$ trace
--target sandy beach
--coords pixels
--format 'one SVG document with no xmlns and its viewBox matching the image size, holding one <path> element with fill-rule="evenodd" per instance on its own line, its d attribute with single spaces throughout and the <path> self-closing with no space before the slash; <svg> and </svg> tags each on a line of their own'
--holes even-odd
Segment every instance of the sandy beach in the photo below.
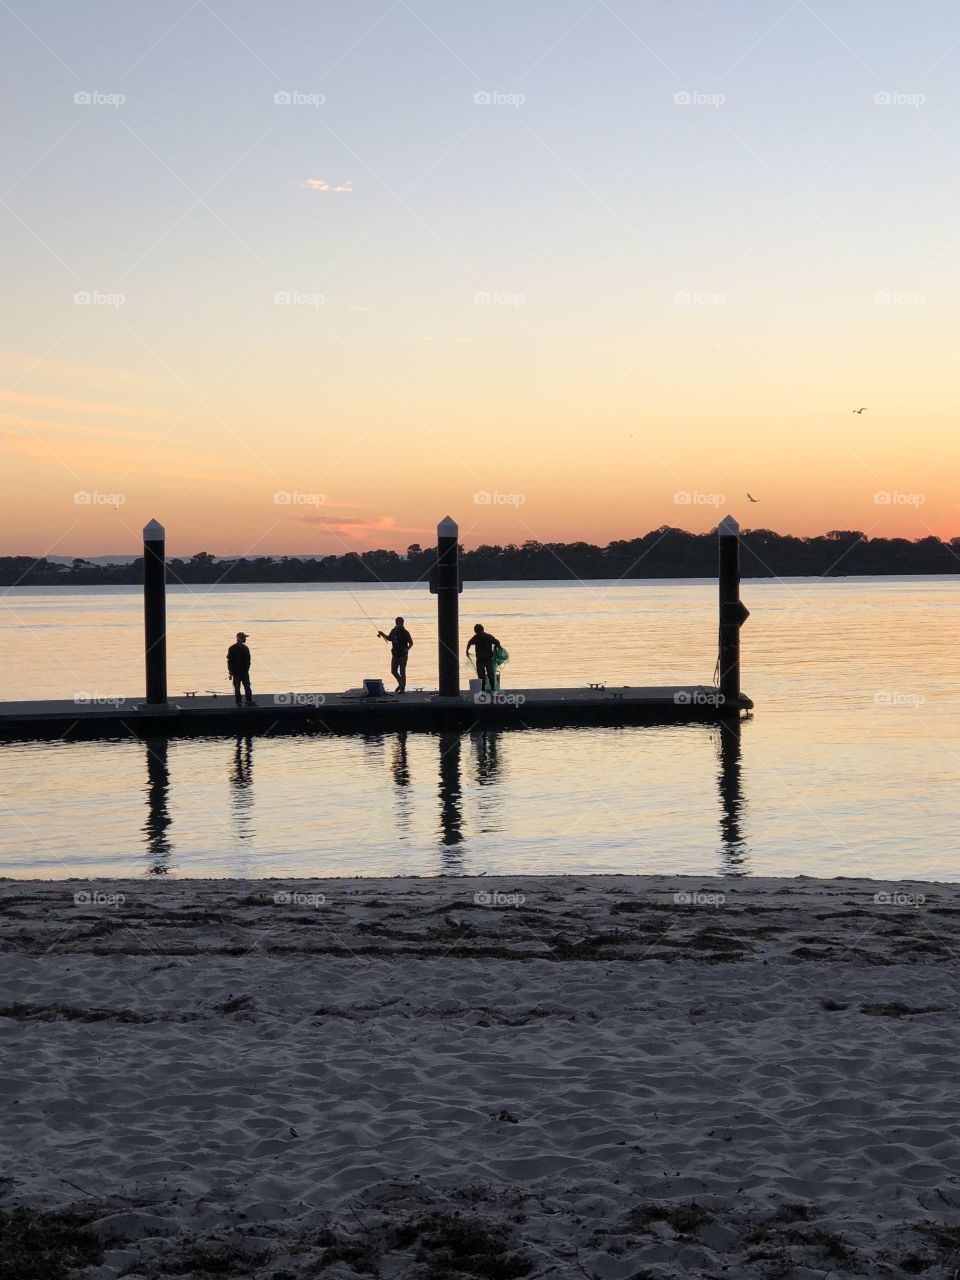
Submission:
<svg viewBox="0 0 960 1280">
<path fill-rule="evenodd" d="M 955 1276 L 960 1266 L 960 1121 L 958 1113 L 960 886 L 902 882 L 601 876 L 444 879 L 275 881 L 160 879 L 0 883 L 3 1059 L 0 1272 L 9 1277 L 248 1277 L 301 1280 L 311 1277 L 702 1277 Z"/>
</svg>

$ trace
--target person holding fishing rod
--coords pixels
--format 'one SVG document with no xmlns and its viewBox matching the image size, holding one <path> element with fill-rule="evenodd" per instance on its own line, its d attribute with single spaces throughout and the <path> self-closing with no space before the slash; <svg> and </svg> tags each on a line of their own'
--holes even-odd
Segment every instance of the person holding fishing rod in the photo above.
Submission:
<svg viewBox="0 0 960 1280">
<path fill-rule="evenodd" d="M 391 673 L 397 681 L 396 693 L 401 694 L 405 692 L 406 682 L 406 670 L 409 652 L 413 645 L 413 641 L 409 631 L 405 628 L 403 616 L 395 618 L 395 627 L 387 634 L 378 629 L 377 634 L 391 645 Z"/>
</svg>

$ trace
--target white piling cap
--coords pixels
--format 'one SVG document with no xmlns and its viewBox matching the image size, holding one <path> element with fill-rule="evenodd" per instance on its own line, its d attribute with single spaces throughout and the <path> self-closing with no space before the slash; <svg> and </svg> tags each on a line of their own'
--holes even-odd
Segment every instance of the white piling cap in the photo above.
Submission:
<svg viewBox="0 0 960 1280">
<path fill-rule="evenodd" d="M 457 523 L 448 515 L 438 523 L 437 530 L 438 537 L 457 537 L 459 532 Z"/>
<path fill-rule="evenodd" d="M 718 536 L 734 536 L 738 537 L 740 533 L 740 527 L 738 521 L 731 515 L 726 515 L 720 522 L 718 526 Z"/>
<path fill-rule="evenodd" d="M 144 541 L 163 541 L 165 538 L 165 531 L 163 526 L 155 519 L 151 519 L 144 527 L 143 532 Z"/>
</svg>

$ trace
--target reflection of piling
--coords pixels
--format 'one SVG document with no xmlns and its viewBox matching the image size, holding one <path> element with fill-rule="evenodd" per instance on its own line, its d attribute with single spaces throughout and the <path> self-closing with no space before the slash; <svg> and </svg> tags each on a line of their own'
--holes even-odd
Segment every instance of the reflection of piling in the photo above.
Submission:
<svg viewBox="0 0 960 1280">
<path fill-rule="evenodd" d="M 437 561 L 433 588 L 437 596 L 438 619 L 439 673 L 439 693 L 441 697 L 457 697 L 460 692 L 459 659 L 459 599 L 460 583 L 458 525 L 448 516 L 441 521 L 437 530 Z"/>
<path fill-rule="evenodd" d="M 740 628 L 749 614 L 740 600 L 740 529 L 736 520 L 728 514 L 718 526 L 719 562 L 719 685 L 723 706 L 729 712 L 738 714 L 741 702 L 740 675 Z"/>
<path fill-rule="evenodd" d="M 447 847 L 459 845 L 463 840 L 462 824 L 461 737 L 459 731 L 439 733 L 439 761 L 440 831 L 442 843 Z"/>
<path fill-rule="evenodd" d="M 147 768 L 147 794 L 148 814 L 144 829 L 148 851 L 151 861 L 149 871 L 155 875 L 167 872 L 171 847 L 168 831 L 171 821 L 168 804 L 169 782 L 168 753 L 168 738 L 156 736 L 144 739 Z"/>
<path fill-rule="evenodd" d="M 165 530 L 156 520 L 152 519 L 144 528 L 143 540 L 146 703 L 154 706 L 167 704 L 166 618 L 165 595 L 166 584 L 165 563 Z"/>
<path fill-rule="evenodd" d="M 721 810 L 720 821 L 720 830 L 725 871 L 729 874 L 745 874 L 744 864 L 746 849 L 741 822 L 743 807 L 741 771 L 741 720 L 737 717 L 721 721 L 719 727 L 719 770 L 718 779 Z"/>
</svg>

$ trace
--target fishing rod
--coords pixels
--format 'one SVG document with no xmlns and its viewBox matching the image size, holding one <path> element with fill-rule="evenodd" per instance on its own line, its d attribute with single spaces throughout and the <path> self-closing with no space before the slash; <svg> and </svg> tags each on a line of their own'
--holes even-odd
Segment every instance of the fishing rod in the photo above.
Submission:
<svg viewBox="0 0 960 1280">
<path fill-rule="evenodd" d="M 374 628 L 379 638 L 381 635 L 381 630 L 360 602 L 354 593 L 347 587 L 348 592 L 361 612 L 367 619 Z"/>
</svg>

